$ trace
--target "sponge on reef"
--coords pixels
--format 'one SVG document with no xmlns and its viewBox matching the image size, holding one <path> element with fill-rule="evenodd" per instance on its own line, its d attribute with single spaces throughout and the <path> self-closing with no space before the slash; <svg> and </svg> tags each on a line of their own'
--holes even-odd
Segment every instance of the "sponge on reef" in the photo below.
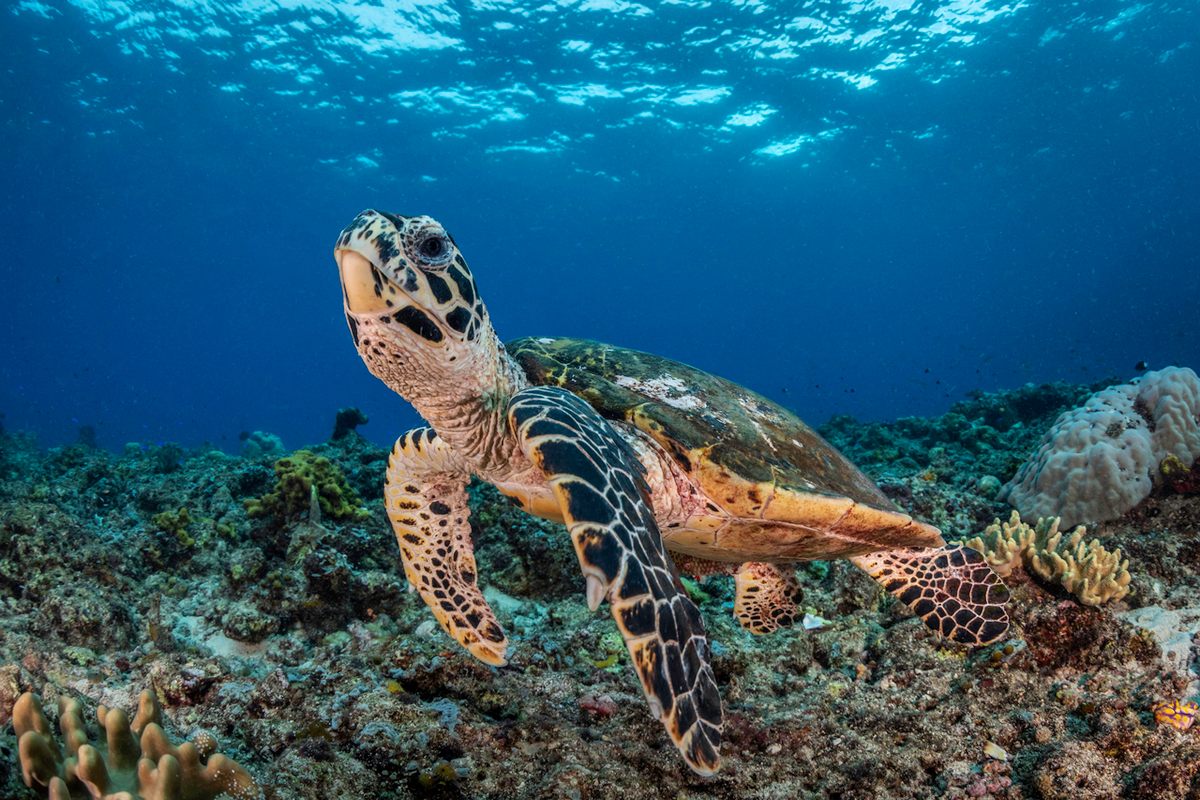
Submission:
<svg viewBox="0 0 1200 800">
<path fill-rule="evenodd" d="M 131 723 L 123 711 L 98 707 L 98 719 L 105 736 L 105 742 L 89 743 L 79 699 L 60 700 L 60 725 L 67 753 L 64 759 L 36 695 L 23 693 L 12 710 L 23 778 L 27 786 L 47 787 L 49 800 L 71 800 L 72 796 L 104 800 L 214 800 L 220 796 L 240 800 L 262 800 L 262 791 L 246 771 L 227 757 L 215 753 L 216 741 L 207 733 L 177 747 L 171 744 L 161 726 L 161 712 L 153 692 L 142 692 L 138 711 Z"/>
<path fill-rule="evenodd" d="M 966 545 L 982 553 L 996 572 L 1006 578 L 1018 565 L 1044 580 L 1058 583 L 1075 596 L 1085 605 L 1096 606 L 1125 597 L 1128 593 L 1131 576 L 1128 570 L 1128 560 L 1122 558 L 1120 549 L 1109 551 L 1095 539 L 1085 539 L 1087 529 L 1081 526 L 1063 536 L 1058 518 L 1039 519 L 1035 527 L 1023 522 L 1015 510 L 1006 524 L 996 520 L 979 536 L 967 541 Z"/>
<path fill-rule="evenodd" d="M 1192 369 L 1170 367 L 1147 374 L 1129 383 L 1107 388 L 1092 395 L 1080 408 L 1064 412 L 1047 433 L 1037 451 L 1000 491 L 999 498 L 1011 504 L 1026 518 L 1059 516 L 1064 527 L 1116 519 L 1148 497 L 1160 475 L 1160 464 L 1170 456 L 1190 468 L 1200 456 L 1200 380 Z"/>
</svg>

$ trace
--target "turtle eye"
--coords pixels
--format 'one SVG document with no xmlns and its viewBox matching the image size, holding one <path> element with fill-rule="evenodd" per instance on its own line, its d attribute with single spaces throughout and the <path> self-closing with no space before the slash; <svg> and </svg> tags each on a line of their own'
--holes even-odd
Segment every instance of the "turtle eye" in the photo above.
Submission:
<svg viewBox="0 0 1200 800">
<path fill-rule="evenodd" d="M 422 259 L 431 264 L 439 264 L 447 260 L 451 250 L 449 242 L 445 236 L 433 234 L 422 239 L 417 246 L 417 250 Z"/>
</svg>

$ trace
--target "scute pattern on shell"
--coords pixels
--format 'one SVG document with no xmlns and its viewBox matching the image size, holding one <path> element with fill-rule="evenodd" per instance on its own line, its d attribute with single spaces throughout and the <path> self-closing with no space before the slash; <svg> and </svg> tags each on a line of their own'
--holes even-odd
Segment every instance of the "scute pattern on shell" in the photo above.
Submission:
<svg viewBox="0 0 1200 800">
<path fill-rule="evenodd" d="M 796 416 L 775 403 L 732 382 L 660 356 L 586 340 L 562 338 L 525 338 L 509 343 L 508 350 L 534 384 L 560 386 L 585 399 L 606 418 L 631 422 L 655 438 L 687 471 L 701 479 L 701 466 L 717 467 L 703 474 L 780 487 L 793 491 L 846 497 L 877 508 L 892 509 L 892 504 L 857 468 Z"/>
</svg>

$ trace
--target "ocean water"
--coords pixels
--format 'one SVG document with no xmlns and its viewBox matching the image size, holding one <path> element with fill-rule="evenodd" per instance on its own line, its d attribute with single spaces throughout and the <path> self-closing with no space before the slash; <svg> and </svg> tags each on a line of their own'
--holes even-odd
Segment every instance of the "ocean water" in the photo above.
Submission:
<svg viewBox="0 0 1200 800">
<path fill-rule="evenodd" d="M 73 441 L 80 426 L 93 426 L 102 445 L 170 441 L 237 449 L 241 431 L 272 430 L 293 447 L 326 437 L 338 406 L 359 405 L 373 420 L 362 432 L 382 444 L 417 421 L 412 411 L 365 371 L 346 331 L 332 249 L 336 233 L 364 207 L 435 216 L 449 228 L 469 260 L 501 336 L 582 336 L 661 353 L 745 383 L 817 424 L 836 412 L 872 419 L 939 413 L 969 392 L 1034 382 L 1132 377 L 1139 362 L 1199 366 L 1200 242 L 1200 6 L 1193 2 L 1025 2 L 885 0 L 813 3 L 597 0 L 540 4 L 489 0 L 217 0 L 199 3 L 18 0 L 0 8 L 0 235 L 4 244 L 0 308 L 0 410 L 5 428 L 34 430 L 46 445 Z"/>
</svg>

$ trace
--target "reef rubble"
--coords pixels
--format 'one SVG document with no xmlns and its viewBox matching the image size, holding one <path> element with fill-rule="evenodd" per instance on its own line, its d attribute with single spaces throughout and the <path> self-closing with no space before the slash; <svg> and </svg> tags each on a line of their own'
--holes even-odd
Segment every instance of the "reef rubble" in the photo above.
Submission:
<svg viewBox="0 0 1200 800">
<path fill-rule="evenodd" d="M 560 526 L 528 517 L 487 486 L 471 486 L 478 577 L 510 637 L 510 664 L 497 669 L 474 660 L 442 633 L 419 598 L 408 591 L 380 496 L 387 451 L 360 437 L 344 410 L 335 439 L 291 453 L 257 431 L 237 457 L 209 448 L 130 445 L 115 454 L 87 442 L 46 450 L 19 431 L 0 434 L 0 798 L 47 798 L 24 784 L 11 712 L 24 692 L 39 694 L 53 727 L 60 700 L 97 734 L 97 706 L 133 711 L 148 688 L 171 740 L 216 741 L 271 800 L 442 798 L 835 798 L 849 800 L 924 798 L 1134 798 L 1138 800 L 1200 800 L 1200 726 L 1183 725 L 1197 688 L 1200 578 L 1200 497 L 1187 481 L 1164 481 L 1129 513 L 1086 529 L 1088 537 L 1127 564 L 1126 594 L 1085 605 L 1059 574 L 1009 563 L 1014 631 L 1010 640 L 973 653 L 940 641 L 847 562 L 814 562 L 798 568 L 804 622 L 761 637 L 744 632 L 735 619 L 729 578 L 684 580 L 705 615 L 727 713 L 722 771 L 709 780 L 690 774 L 649 713 L 608 613 L 589 613 L 574 554 Z M 821 430 L 906 510 L 941 527 L 948 539 L 970 539 L 1013 511 L 997 497 L 1057 418 L 1099 388 L 1057 384 L 975 396 L 940 416 L 871 424 L 838 416 Z"/>
</svg>

